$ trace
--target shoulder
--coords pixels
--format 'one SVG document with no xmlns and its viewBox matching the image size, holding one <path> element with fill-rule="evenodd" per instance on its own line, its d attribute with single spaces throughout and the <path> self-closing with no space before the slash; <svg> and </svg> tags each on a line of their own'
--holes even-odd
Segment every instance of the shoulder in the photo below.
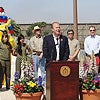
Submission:
<svg viewBox="0 0 100 100">
<path fill-rule="evenodd" d="M 60 39 L 63 39 L 68 41 L 68 38 L 66 36 L 62 35 L 60 35 Z"/>
<path fill-rule="evenodd" d="M 64 35 L 60 35 L 60 37 L 64 38 L 68 38 Z"/>
<path fill-rule="evenodd" d="M 78 43 L 79 41 L 80 40 L 74 39 L 74 41 Z"/>
<path fill-rule="evenodd" d="M 43 38 L 45 39 L 49 39 L 53 37 L 51 33 L 50 35 L 47 35 Z"/>
<path fill-rule="evenodd" d="M 96 38 L 100 39 L 100 36 L 98 35 L 96 35 Z"/>
<path fill-rule="evenodd" d="M 35 36 L 31 37 L 29 41 L 33 41 L 35 38 Z"/>
<path fill-rule="evenodd" d="M 32 36 L 30 39 L 30 40 L 35 38 L 35 36 Z"/>
<path fill-rule="evenodd" d="M 89 40 L 91 37 L 92 36 L 89 36 L 85 38 L 85 41 Z"/>
</svg>

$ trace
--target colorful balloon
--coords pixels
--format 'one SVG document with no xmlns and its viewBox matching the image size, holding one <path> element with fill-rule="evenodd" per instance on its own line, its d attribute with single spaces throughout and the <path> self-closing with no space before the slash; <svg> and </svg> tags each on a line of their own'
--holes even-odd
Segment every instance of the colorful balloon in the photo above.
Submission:
<svg viewBox="0 0 100 100">
<path fill-rule="evenodd" d="M 0 12 L 4 12 L 4 11 L 3 7 L 0 7 Z"/>
<path fill-rule="evenodd" d="M 12 30 L 13 28 L 14 27 L 10 26 L 9 25 L 8 30 Z"/>
<path fill-rule="evenodd" d="M 6 19 L 2 21 L 5 23 L 7 23 L 8 20 Z"/>
<path fill-rule="evenodd" d="M 2 16 L 2 19 L 5 20 L 9 17 L 6 16 Z"/>
<path fill-rule="evenodd" d="M 14 31 L 13 30 L 9 30 L 10 35 L 11 34 L 14 34 Z"/>
</svg>

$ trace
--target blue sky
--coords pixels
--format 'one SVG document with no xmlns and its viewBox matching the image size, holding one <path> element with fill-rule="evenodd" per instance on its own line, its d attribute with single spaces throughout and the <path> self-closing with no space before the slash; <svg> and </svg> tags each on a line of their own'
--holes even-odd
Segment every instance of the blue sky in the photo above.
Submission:
<svg viewBox="0 0 100 100">
<path fill-rule="evenodd" d="M 53 21 L 57 21 L 61 23 L 73 23 L 73 0 L 0 0 L 0 6 L 2 6 L 5 10 L 5 14 L 9 17 L 15 20 L 17 22 L 15 23 L 20 23 L 25 24 L 37 22 L 44 21 L 48 23 L 52 23 Z M 77 4 L 78 18 L 78 23 L 100 23 L 100 12 L 99 14 L 100 6 L 100 0 L 77 0 Z"/>
</svg>

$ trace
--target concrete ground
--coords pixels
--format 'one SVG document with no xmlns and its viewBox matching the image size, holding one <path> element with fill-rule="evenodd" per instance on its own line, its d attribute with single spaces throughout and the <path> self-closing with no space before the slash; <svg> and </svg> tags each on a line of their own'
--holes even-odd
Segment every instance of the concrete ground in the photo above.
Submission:
<svg viewBox="0 0 100 100">
<path fill-rule="evenodd" d="M 12 90 L 5 91 L 7 90 L 4 88 L 0 91 L 0 100 L 16 100 L 15 95 L 14 95 Z"/>
</svg>

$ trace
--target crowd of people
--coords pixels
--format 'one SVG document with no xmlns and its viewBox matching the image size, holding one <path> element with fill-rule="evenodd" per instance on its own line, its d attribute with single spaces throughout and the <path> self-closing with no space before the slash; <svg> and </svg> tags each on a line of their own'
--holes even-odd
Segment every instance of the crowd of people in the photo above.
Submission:
<svg viewBox="0 0 100 100">
<path fill-rule="evenodd" d="M 22 35 L 18 36 L 17 43 L 15 47 L 12 47 L 9 41 L 9 37 L 7 31 L 3 31 L 3 33 L 0 44 L 0 88 L 2 88 L 2 84 L 4 76 L 5 73 L 6 79 L 6 88 L 7 90 L 10 89 L 10 85 L 11 69 L 11 58 L 10 54 L 11 54 L 17 57 L 16 60 L 16 70 L 18 73 L 20 77 L 18 78 L 21 78 L 21 66 L 22 58 L 25 57 L 25 59 L 31 61 L 32 58 L 33 62 L 34 63 L 32 63 L 34 67 L 35 78 L 38 78 L 38 69 L 40 66 L 42 81 L 42 83 L 45 87 L 46 81 L 46 73 L 45 68 L 46 64 L 50 62 L 51 61 L 74 61 L 78 60 L 78 54 L 80 50 L 80 44 L 78 40 L 74 38 L 74 31 L 72 30 L 68 30 L 65 37 L 61 32 L 59 22 L 53 22 L 51 26 L 52 33 L 44 37 L 42 37 L 41 33 L 41 29 L 39 26 L 35 26 L 33 30 L 32 31 L 34 35 L 34 36 L 30 38 L 28 46 L 25 42 L 25 37 L 21 34 Z M 96 28 L 93 26 L 89 26 L 90 36 L 87 37 L 84 42 L 84 48 L 86 55 L 87 62 L 88 61 L 90 61 L 92 55 L 92 51 L 94 51 L 94 54 L 96 58 L 97 72 L 98 73 L 100 73 L 99 66 L 100 68 L 100 36 L 96 35 Z M 32 56 L 27 56 L 30 55 Z"/>
</svg>

